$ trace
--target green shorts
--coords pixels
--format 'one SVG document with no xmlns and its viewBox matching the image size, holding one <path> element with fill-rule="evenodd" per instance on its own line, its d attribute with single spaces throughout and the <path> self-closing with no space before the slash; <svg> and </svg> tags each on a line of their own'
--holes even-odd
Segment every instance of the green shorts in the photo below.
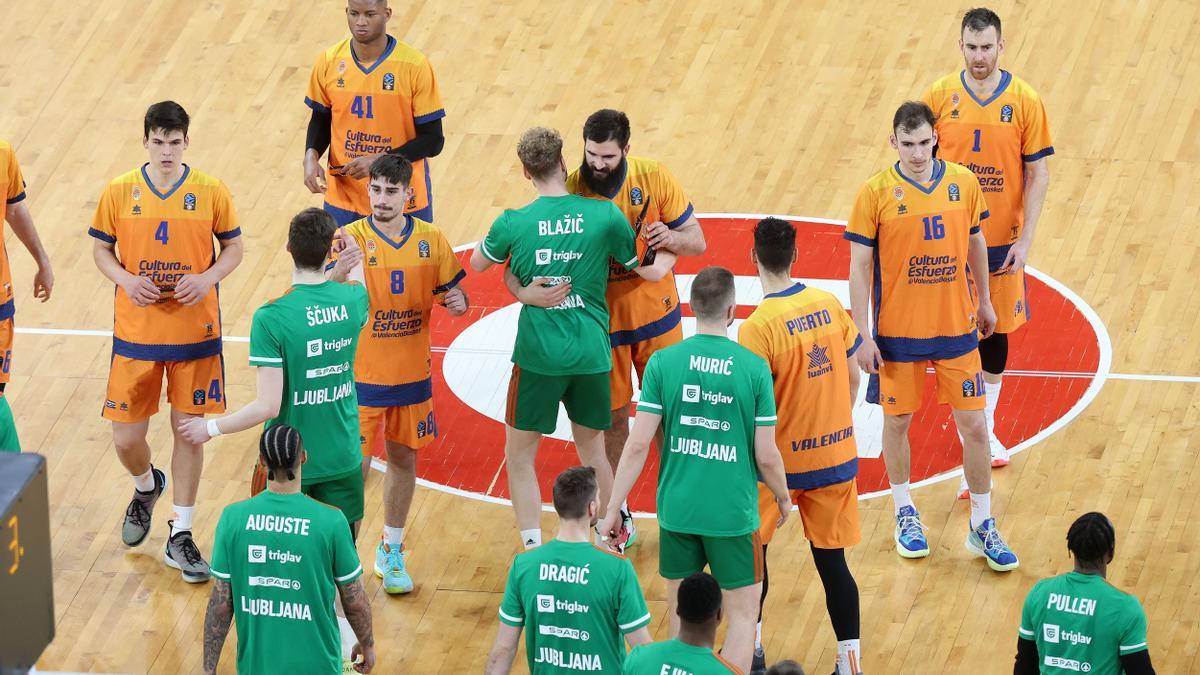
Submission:
<svg viewBox="0 0 1200 675">
<path fill-rule="evenodd" d="M 516 429 L 550 434 L 556 429 L 559 402 L 563 404 L 571 421 L 587 428 L 599 430 L 608 429 L 611 425 L 609 372 L 581 375 L 546 375 L 522 369 L 514 364 L 509 386 L 506 408 L 506 424 Z"/>
<path fill-rule="evenodd" d="M 6 397 L 0 394 L 0 451 L 20 452 L 21 450 L 14 419 L 12 412 Z"/>
<path fill-rule="evenodd" d="M 325 504 L 339 508 L 343 513 L 349 524 L 360 521 L 364 514 L 364 483 L 360 467 L 341 475 L 323 479 L 302 485 L 301 492 L 310 497 Z"/>
<path fill-rule="evenodd" d="M 681 579 L 703 570 L 707 565 L 722 589 L 731 590 L 761 582 L 763 578 L 763 554 L 761 540 L 757 531 L 743 535 L 731 537 L 715 537 L 673 532 L 660 528 L 659 572 L 664 578 L 673 580 Z"/>
</svg>

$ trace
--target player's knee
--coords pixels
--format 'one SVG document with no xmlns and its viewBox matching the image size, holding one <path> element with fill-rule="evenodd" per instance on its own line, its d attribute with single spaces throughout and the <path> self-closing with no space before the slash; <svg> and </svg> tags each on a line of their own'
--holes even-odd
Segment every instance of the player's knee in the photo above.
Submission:
<svg viewBox="0 0 1200 675">
<path fill-rule="evenodd" d="M 978 441 L 976 442 L 987 443 L 987 437 L 986 422 L 983 411 L 961 411 L 955 415 L 955 421 L 963 438 Z"/>
<path fill-rule="evenodd" d="M 907 432 L 912 420 L 912 413 L 907 414 L 889 415 L 884 415 L 884 425 L 886 430 L 894 432 Z"/>
<path fill-rule="evenodd" d="M 389 470 L 394 467 L 397 469 L 410 471 L 415 470 L 416 451 L 409 447 L 401 444 L 388 442 L 386 446 Z"/>
<path fill-rule="evenodd" d="M 1003 333 L 995 333 L 987 338 L 980 341 L 978 346 L 982 369 L 986 372 L 997 375 L 1002 373 L 1006 370 L 1008 355 L 1008 335 Z"/>
</svg>

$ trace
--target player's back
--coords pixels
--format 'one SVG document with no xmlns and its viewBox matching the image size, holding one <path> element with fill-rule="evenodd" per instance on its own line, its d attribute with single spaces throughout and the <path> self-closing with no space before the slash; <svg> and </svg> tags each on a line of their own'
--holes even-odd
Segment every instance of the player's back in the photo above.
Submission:
<svg viewBox="0 0 1200 675">
<path fill-rule="evenodd" d="M 772 373 L 778 418 L 776 440 L 784 460 L 789 489 L 814 489 L 850 480 L 857 474 L 857 456 L 852 415 L 852 393 L 849 389 L 849 359 L 861 342 L 861 336 L 836 297 L 827 292 L 798 283 L 782 291 L 766 295 L 761 303 L 742 324 L 739 330 L 739 343 L 767 360 Z"/>
<path fill-rule="evenodd" d="M 1146 649 L 1146 621 L 1144 611 L 1136 597 L 1119 590 L 1098 575 L 1070 573 L 1039 581 L 1030 592 L 1025 602 L 1020 629 L 1021 636 L 1037 643 L 1043 673 L 1084 672 L 1117 675 L 1123 672 L 1118 657 Z"/>
<path fill-rule="evenodd" d="M 635 646 L 627 656 L 623 670 L 623 675 L 655 675 L 683 673 L 690 675 L 741 675 L 741 671 L 725 660 L 711 648 L 697 647 L 683 642 L 678 638 L 665 641 Z"/>
<path fill-rule="evenodd" d="M 214 356 L 221 352 L 221 324 L 218 289 L 212 290 L 197 304 L 185 305 L 173 299 L 176 284 L 185 275 L 197 275 L 207 270 L 217 257 L 213 239 L 233 239 L 241 234 L 228 190 L 218 179 L 185 165 L 182 177 L 165 192 L 159 191 L 147 175 L 145 166 L 124 174 L 111 181 L 102 194 L 89 234 L 97 239 L 116 246 L 119 260 L 127 272 L 149 279 L 160 290 L 160 301 L 140 308 L 123 292 L 115 292 L 114 333 L 114 353 L 125 357 L 151 361 L 180 361 Z"/>
<path fill-rule="evenodd" d="M 500 618 L 524 623 L 527 653 L 533 673 L 563 673 L 577 671 L 619 673 L 625 652 L 622 642 L 624 632 L 650 622 L 631 563 L 618 554 L 598 548 L 589 542 L 566 542 L 556 539 L 520 554 L 513 560 Z M 504 611 L 513 601 L 514 595 L 521 608 L 515 613 Z"/>
<path fill-rule="evenodd" d="M 319 284 L 296 284 L 284 295 L 262 306 L 255 312 L 251 337 L 250 364 L 261 367 L 281 367 L 284 372 L 284 390 L 279 415 L 267 423 L 269 427 L 283 422 L 299 430 L 309 457 L 303 475 L 304 483 L 340 475 L 360 465 L 357 399 L 354 384 L 354 364 L 359 333 L 367 319 L 368 301 L 365 288 L 359 283 L 342 284 L 327 281 Z"/>
<path fill-rule="evenodd" d="M 988 215 L 976 178 L 963 166 L 935 159 L 930 183 L 920 184 L 901 173 L 899 162 L 870 178 L 859 192 L 845 235 L 848 240 L 873 247 L 875 258 L 874 286 L 872 294 L 876 341 L 885 360 L 900 362 L 955 358 L 978 347 L 973 298 L 966 278 L 970 236 L 979 231 L 979 222 Z"/>
</svg>

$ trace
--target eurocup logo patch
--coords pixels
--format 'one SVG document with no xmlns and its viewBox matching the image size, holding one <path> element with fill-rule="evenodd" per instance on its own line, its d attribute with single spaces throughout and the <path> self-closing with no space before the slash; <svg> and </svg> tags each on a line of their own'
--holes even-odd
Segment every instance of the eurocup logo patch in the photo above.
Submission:
<svg viewBox="0 0 1200 675">
<path fill-rule="evenodd" d="M 395 91 L 395 77 L 393 73 L 387 73 L 383 75 L 382 89 L 385 91 Z"/>
<path fill-rule="evenodd" d="M 961 100 L 958 92 L 954 92 L 951 97 L 951 102 L 953 106 L 957 107 Z"/>
<path fill-rule="evenodd" d="M 184 195 L 183 200 L 183 207 L 185 211 L 196 211 L 196 196 L 192 193 L 189 192 Z"/>
<path fill-rule="evenodd" d="M 634 187 L 631 189 L 630 196 L 631 204 L 634 206 L 638 206 L 642 204 L 643 200 L 643 194 L 640 187 Z"/>
<path fill-rule="evenodd" d="M 193 405 L 199 406 L 204 404 L 205 402 L 206 395 L 205 391 L 201 389 L 198 389 L 193 392 Z"/>
<path fill-rule="evenodd" d="M 896 200 L 903 200 L 904 196 L 904 192 L 901 186 L 898 185 L 893 188 L 893 195 Z"/>
<path fill-rule="evenodd" d="M 959 186 L 955 183 L 951 183 L 948 187 L 948 194 L 950 202 L 956 202 L 960 201 L 960 191 Z"/>
<path fill-rule="evenodd" d="M 1011 105 L 1004 105 L 1001 109 L 1000 118 L 1001 122 L 1008 123 L 1012 121 L 1013 109 Z"/>
<path fill-rule="evenodd" d="M 962 393 L 963 397 L 975 397 L 976 395 L 975 381 L 972 379 L 962 381 Z"/>
<path fill-rule="evenodd" d="M 427 240 L 420 240 L 418 244 L 418 253 L 420 258 L 430 258 L 430 246 Z"/>
</svg>

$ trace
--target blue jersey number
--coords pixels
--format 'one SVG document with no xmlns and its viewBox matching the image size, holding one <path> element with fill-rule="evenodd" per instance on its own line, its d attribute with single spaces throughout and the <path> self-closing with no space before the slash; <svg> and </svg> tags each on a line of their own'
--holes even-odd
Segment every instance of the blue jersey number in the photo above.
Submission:
<svg viewBox="0 0 1200 675">
<path fill-rule="evenodd" d="M 942 239 L 945 235 L 945 229 L 942 215 L 935 215 L 935 216 L 923 218 L 924 230 L 924 239 L 929 240 Z"/>
<path fill-rule="evenodd" d="M 211 382 L 208 392 L 208 399 L 213 402 L 220 402 L 222 399 L 222 395 L 220 385 L 220 380 L 214 378 Z"/>
<path fill-rule="evenodd" d="M 974 137 L 974 144 L 972 148 L 973 152 L 981 152 L 981 130 L 977 129 L 973 131 Z"/>
<path fill-rule="evenodd" d="M 361 119 L 364 118 L 373 119 L 373 96 L 356 96 L 351 106 L 351 113 Z"/>
<path fill-rule="evenodd" d="M 392 294 L 400 294 L 404 292 L 404 272 L 401 270 L 391 271 L 391 282 L 390 286 Z"/>
<path fill-rule="evenodd" d="M 169 238 L 168 221 L 165 220 L 160 222 L 155 233 L 154 239 L 161 242 L 162 245 L 167 245 Z"/>
</svg>

